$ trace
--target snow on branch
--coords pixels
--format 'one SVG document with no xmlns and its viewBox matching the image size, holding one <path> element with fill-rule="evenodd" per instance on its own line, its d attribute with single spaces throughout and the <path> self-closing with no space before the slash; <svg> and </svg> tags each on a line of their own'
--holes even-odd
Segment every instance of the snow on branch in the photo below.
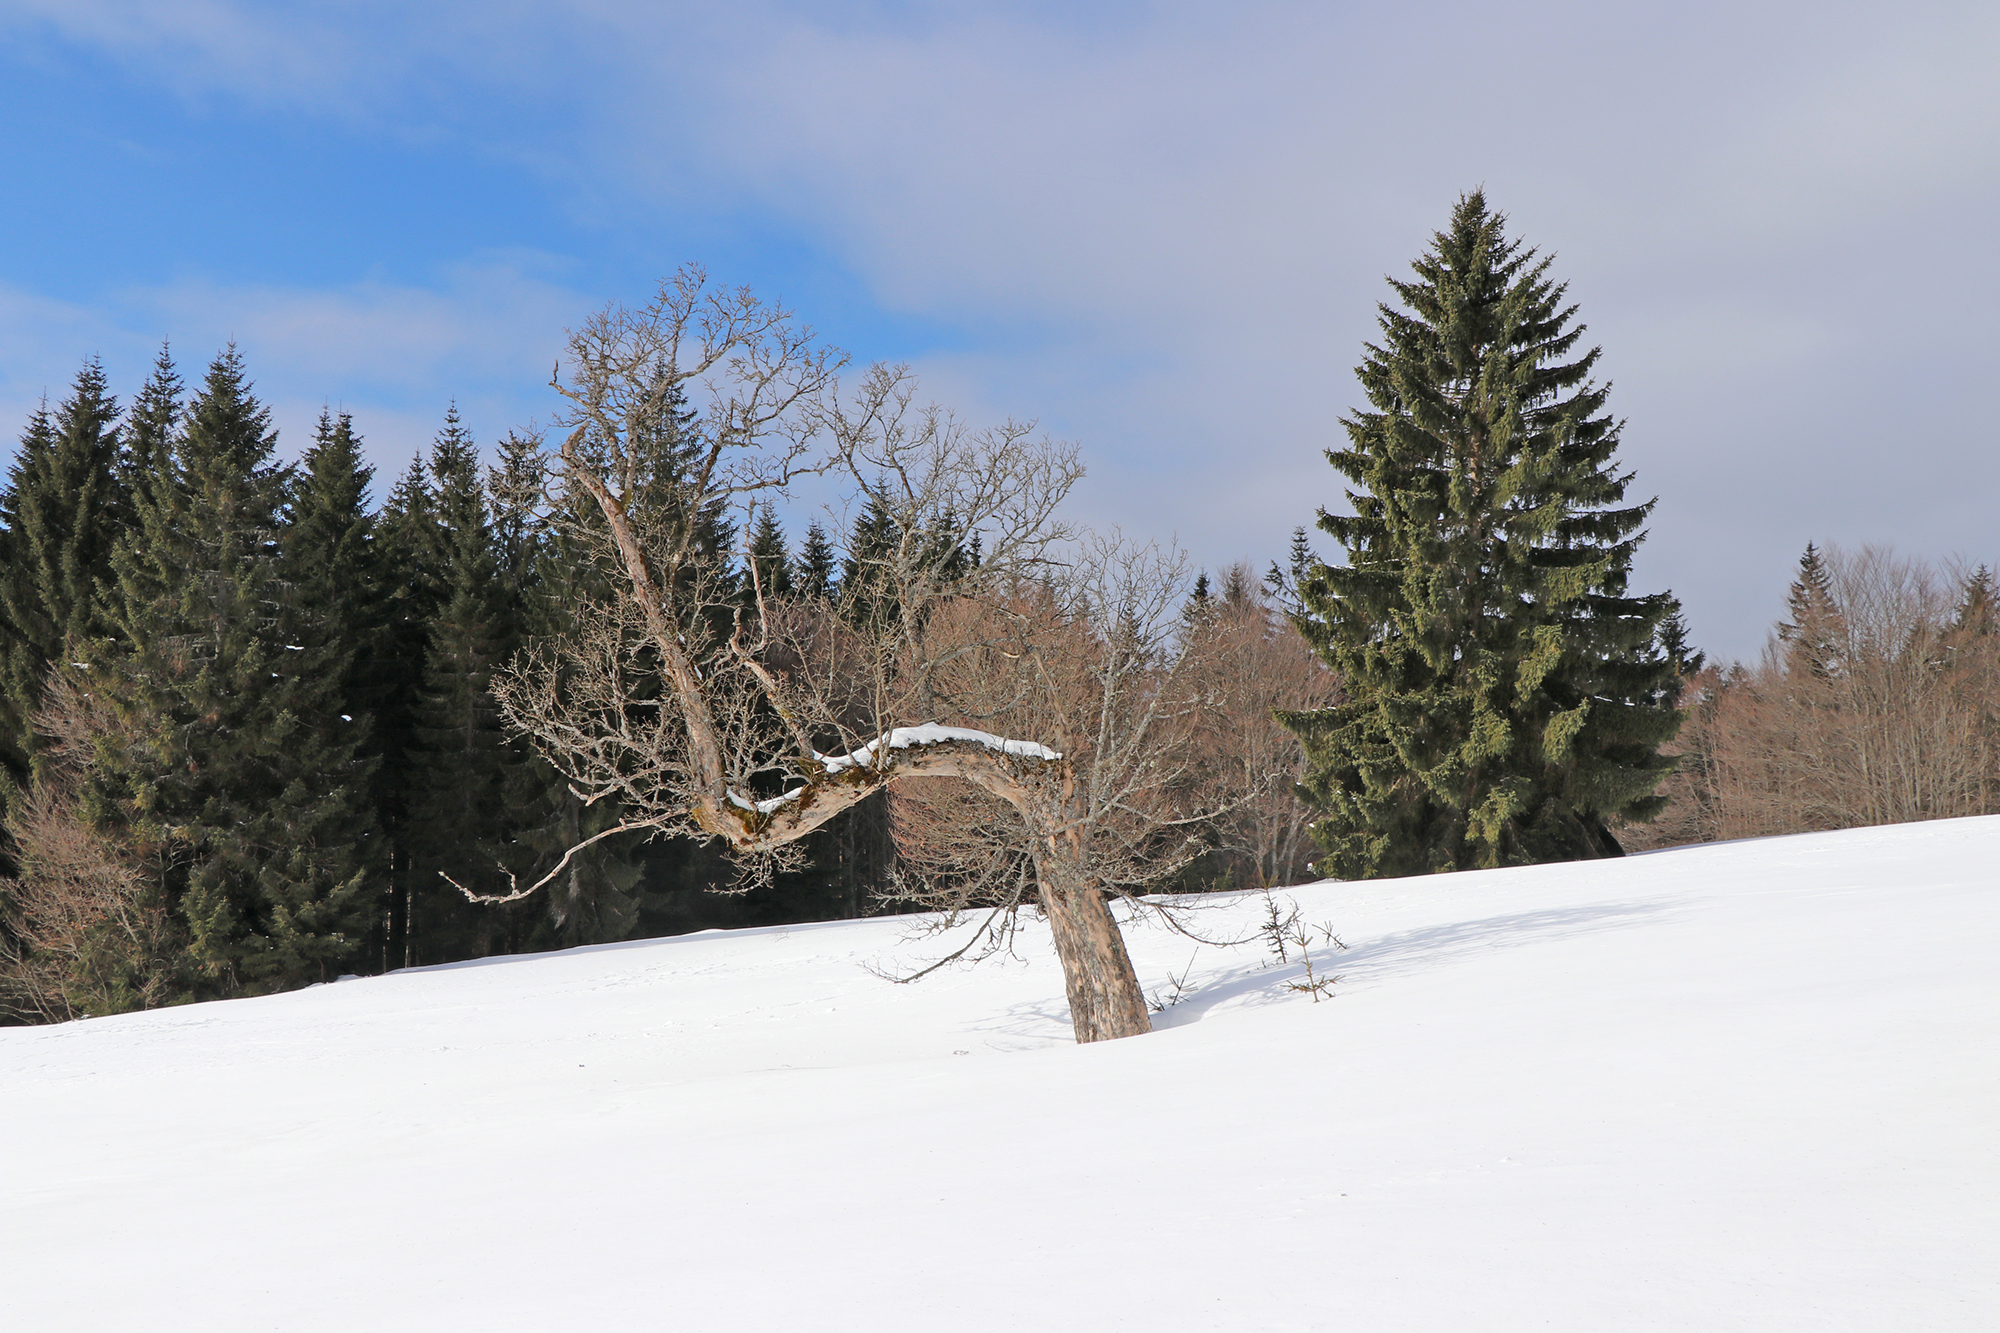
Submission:
<svg viewBox="0 0 2000 1333">
<path fill-rule="evenodd" d="M 874 768 L 884 739 L 890 751 L 948 743 L 970 743 L 1013 757 L 1044 761 L 1061 760 L 1061 753 L 1037 742 L 1006 738 L 973 729 L 929 723 L 918 726 L 894 728 L 885 738 L 879 738 L 844 755 L 834 756 L 814 752 L 813 756 L 828 776 L 856 768 Z M 736 809 L 768 816 L 798 801 L 809 789 L 803 786 L 766 800 L 754 801 L 731 789 L 726 792 L 727 801 Z"/>
<path fill-rule="evenodd" d="M 1037 742 L 1006 738 L 973 729 L 928 723 L 919 726 L 894 728 L 886 737 L 888 748 L 894 750 L 951 742 L 972 742 L 1011 756 L 1050 761 L 1062 759 L 1061 753 Z M 815 755 L 830 775 L 853 767 L 874 767 L 881 738 L 842 756 Z"/>
<path fill-rule="evenodd" d="M 738 809 L 763 815 L 769 815 L 795 801 L 805 792 L 806 788 L 802 787 L 787 792 L 777 797 L 759 801 L 751 801 L 731 789 L 726 793 L 727 799 L 732 806 Z"/>
</svg>

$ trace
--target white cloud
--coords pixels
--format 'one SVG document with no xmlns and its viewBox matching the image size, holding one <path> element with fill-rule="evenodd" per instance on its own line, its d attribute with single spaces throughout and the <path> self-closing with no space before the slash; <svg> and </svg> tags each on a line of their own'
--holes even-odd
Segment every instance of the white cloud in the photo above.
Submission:
<svg viewBox="0 0 2000 1333">
<path fill-rule="evenodd" d="M 1689 598 L 1698 632 L 1747 653 L 1804 537 L 1971 545 L 1991 529 L 1961 498 L 2000 484 L 1979 392 L 1951 378 L 1998 352 L 1984 305 L 1954 294 L 2000 287 L 2000 264 L 1983 238 L 2000 197 L 2000 116 L 1991 89 L 2000 18 L 1990 4 L 1701 4 L 1621 12 L 1564 0 L 1533 6 L 1136 5 L 1113 8 L 744 3 L 726 7 L 619 3 L 369 6 L 14 1 L 0 15 L 109 51 L 186 95 L 270 101 L 402 127 L 441 115 L 490 150 L 537 163 L 580 216 L 773 220 L 850 267 L 881 307 L 958 327 L 965 351 L 919 356 L 935 387 L 975 415 L 1031 415 L 1086 445 L 1094 515 L 1179 532 L 1206 562 L 1277 555 L 1291 526 L 1340 493 L 1318 450 L 1334 441 L 1384 272 L 1402 270 L 1462 188 L 1483 181 L 1526 238 L 1553 251 L 1606 352 L 1642 490 L 1664 495 L 1646 565 Z M 335 394 L 358 382 L 384 406 L 412 412 L 426 385 L 539 381 L 555 332 L 590 304 L 551 279 L 501 265 L 446 276 L 432 289 L 348 286 L 326 294 L 195 282 L 127 297 L 127 310 L 243 337 L 248 353 Z M 547 112 L 543 130 L 484 129 L 476 109 L 494 95 Z M 1882 422 L 1901 411 L 1907 462 L 1876 466 Z M 1737 475 L 1778 492 L 1746 500 L 1717 480 Z M 90 312 L 54 311 L 49 327 L 75 328 Z M 1934 479 L 1955 464 L 1962 484 L 1939 497 Z"/>
<path fill-rule="evenodd" d="M 435 432 L 452 397 L 482 443 L 550 412 L 555 404 L 543 388 L 561 348 L 563 333 L 599 303 L 557 282 L 537 256 L 502 256 L 456 266 L 428 288 L 368 281 L 332 291 L 191 281 L 125 290 L 101 307 L 85 308 L 0 287 L 0 341 L 14 351 L 8 376 L 0 381 L 0 412 L 8 421 L 23 421 L 43 393 L 59 400 L 84 356 L 101 355 L 122 401 L 137 391 L 163 339 L 170 340 L 183 378 L 193 385 L 210 356 L 232 340 L 241 350 L 259 396 L 273 407 L 286 454 L 302 449 L 322 406 L 352 412 L 378 470 L 397 471 Z"/>
<path fill-rule="evenodd" d="M 456 374 L 545 380 L 565 327 L 587 312 L 591 302 L 540 273 L 541 262 L 502 258 L 455 265 L 432 288 L 368 281 L 335 290 L 303 290 L 266 286 L 229 286 L 194 280 L 124 292 L 124 302 L 165 326 L 193 328 L 212 340 L 218 334 L 236 339 L 287 365 L 305 367 L 335 383 L 377 385 L 405 392 L 423 392 Z"/>
</svg>

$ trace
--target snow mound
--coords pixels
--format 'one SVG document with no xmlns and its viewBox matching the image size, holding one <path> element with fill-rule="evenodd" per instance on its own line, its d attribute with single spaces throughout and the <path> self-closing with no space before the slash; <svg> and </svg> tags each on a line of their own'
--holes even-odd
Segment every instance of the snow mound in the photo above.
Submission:
<svg viewBox="0 0 2000 1333">
<path fill-rule="evenodd" d="M 272 997 L 0 1033 L 0 1252 L 10 1329 L 759 1329 L 1936 1330 L 2000 1328 L 2000 1149 L 2000 818 L 1677 850 L 1628 860 L 1284 891 L 1352 947 L 1313 955 L 1343 979 L 1317 1004 L 1257 941 L 1215 948 L 1145 925 L 1127 936 L 1144 983 L 1164 998 L 1184 986 L 1150 1038 L 1071 1046 L 1060 978 L 1039 927 L 1027 930 L 1019 958 L 895 987 L 866 971 L 937 956 L 901 919 L 722 932 L 391 974 Z M 1248 933 L 1266 909 L 1258 895 L 1215 898 L 1194 929 L 1212 940 Z"/>
</svg>

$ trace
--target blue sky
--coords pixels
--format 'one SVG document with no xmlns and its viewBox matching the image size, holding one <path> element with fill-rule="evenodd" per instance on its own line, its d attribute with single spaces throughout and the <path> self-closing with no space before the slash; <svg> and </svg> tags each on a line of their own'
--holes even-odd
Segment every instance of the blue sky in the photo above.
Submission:
<svg viewBox="0 0 2000 1333">
<path fill-rule="evenodd" d="M 1682 593 L 1698 640 L 1729 656 L 1756 652 L 1804 542 L 1883 543 L 1920 556 L 2000 560 L 2000 440 L 1989 405 L 2000 289 L 2000 9 L 1980 4 L 1376 5 L 972 4 L 272 4 L 0 0 L 0 418 L 10 437 L 43 393 L 58 397 L 84 356 L 101 355 L 127 397 L 163 336 L 191 374 L 233 336 L 294 450 L 323 402 L 352 411 L 385 475 L 401 470 L 454 399 L 484 442 L 551 410 L 543 385 L 567 327 L 610 300 L 637 301 L 683 260 L 783 299 L 857 360 L 911 361 L 932 394 L 974 420 L 1027 416 L 1082 444 L 1090 470 L 1078 516 L 1184 542 L 1199 563 L 1268 562 L 1340 487 L 1320 455 L 1357 399 L 1352 372 L 1389 272 L 1402 272 L 1462 190 L 1481 183 L 1527 241 L 1551 252 L 1604 356 L 1639 493 L 1660 495 L 1638 582 Z"/>
</svg>

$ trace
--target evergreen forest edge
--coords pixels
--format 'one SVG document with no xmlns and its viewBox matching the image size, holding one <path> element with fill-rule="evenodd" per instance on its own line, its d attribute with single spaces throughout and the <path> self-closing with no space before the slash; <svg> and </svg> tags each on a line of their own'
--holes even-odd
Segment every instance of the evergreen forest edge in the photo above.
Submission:
<svg viewBox="0 0 2000 1333">
<path fill-rule="evenodd" d="M 355 423 L 328 411 L 296 464 L 277 462 L 277 437 L 233 345 L 188 386 L 165 350 L 122 410 L 98 362 L 86 363 L 61 403 L 32 415 L 0 501 L 0 768 L 14 860 L 30 826 L 44 876 L 123 906 L 37 942 L 9 897 L 3 936 L 11 970 L 45 968 L 37 1004 L 8 995 L 9 1019 L 44 1020 L 295 987 L 343 975 L 699 929 L 851 917 L 883 909 L 897 855 L 884 796 L 873 796 L 809 837 L 803 861 L 751 895 L 732 895 L 728 858 L 696 841 L 623 835 L 594 843 L 541 898 L 482 907 L 443 876 L 496 895 L 617 821 L 614 809 L 586 805 L 502 719 L 488 683 L 515 652 L 561 630 L 578 600 L 613 597 L 615 573 L 570 545 L 547 511 L 548 451 L 532 433 L 508 434 L 489 468 L 455 411 L 375 509 Z M 1346 418 L 1347 447 L 1327 450 L 1354 512 L 1319 516 L 1349 563 L 1321 563 L 1300 531 L 1261 584 L 1239 565 L 1216 593 L 1204 573 L 1186 603 L 1188 624 L 1233 614 L 1256 640 L 1302 636 L 1337 683 L 1336 698 L 1272 691 L 1304 802 L 1287 817 L 1317 838 L 1318 871 L 1348 878 L 1614 855 L 1631 845 L 2000 810 L 2000 677 L 1991 576 L 1983 566 L 1944 577 L 1870 552 L 1852 558 L 1808 548 L 1782 624 L 1761 666 L 1717 669 L 1692 648 L 1673 596 L 1626 587 L 1651 502 L 1629 502 L 1615 456 L 1619 433 L 1563 287 L 1474 192 L 1396 290 L 1358 372 L 1370 406 Z M 684 515 L 726 587 L 773 597 L 819 598 L 866 615 L 866 552 L 883 518 L 864 510 L 843 535 L 812 523 L 795 548 L 768 507 Z M 1799 772 L 1800 716 L 1821 719 L 1816 753 L 1901 746 L 1904 759 L 1950 750 L 1959 786 L 1890 800 L 1828 759 Z M 1229 841 L 1159 890 L 1197 890 L 1299 873 L 1306 841 L 1267 837 L 1254 856 Z M 1893 739 L 1859 691 L 1871 671 L 1932 690 Z M 655 464 L 669 485 L 697 425 L 692 411 L 671 410 L 655 424 Z M 1897 626 L 1862 626 L 1869 589 L 1902 596 Z M 1939 710 L 1971 719 L 1949 738 L 1916 733 Z"/>
</svg>

